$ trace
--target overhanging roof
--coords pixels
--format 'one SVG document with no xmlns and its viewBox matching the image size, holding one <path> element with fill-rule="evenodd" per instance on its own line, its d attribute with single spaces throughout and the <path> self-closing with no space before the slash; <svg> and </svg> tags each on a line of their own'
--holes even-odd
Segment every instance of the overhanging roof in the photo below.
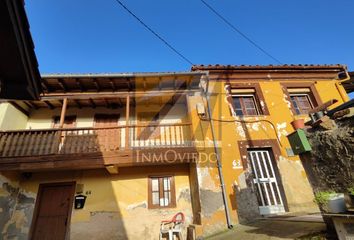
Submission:
<svg viewBox="0 0 354 240">
<path fill-rule="evenodd" d="M 23 99 L 27 100 L 38 99 L 41 91 L 40 78 L 37 61 L 34 50 L 34 45 L 32 41 L 27 18 L 24 7 L 24 0 L 1 0 L 0 3 L 0 71 L 0 98 L 5 99 Z"/>
<path fill-rule="evenodd" d="M 116 94 L 120 92 L 149 91 L 158 91 L 171 90 L 175 91 L 179 90 L 198 89 L 201 76 L 205 75 L 207 72 L 197 71 L 195 72 L 158 72 L 136 73 L 114 73 L 92 74 L 43 74 L 41 80 L 43 91 L 42 97 L 55 94 L 86 93 L 112 93 Z"/>
</svg>

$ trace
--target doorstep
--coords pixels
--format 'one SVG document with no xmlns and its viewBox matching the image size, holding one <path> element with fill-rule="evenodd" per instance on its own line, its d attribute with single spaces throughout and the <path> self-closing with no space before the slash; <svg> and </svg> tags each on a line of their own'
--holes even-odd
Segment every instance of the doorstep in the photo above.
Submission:
<svg viewBox="0 0 354 240">
<path fill-rule="evenodd" d="M 302 222 L 309 222 L 320 223 L 324 223 L 323 218 L 320 212 L 316 213 L 287 213 L 279 215 L 266 216 L 259 219 L 262 220 L 283 221 Z"/>
</svg>

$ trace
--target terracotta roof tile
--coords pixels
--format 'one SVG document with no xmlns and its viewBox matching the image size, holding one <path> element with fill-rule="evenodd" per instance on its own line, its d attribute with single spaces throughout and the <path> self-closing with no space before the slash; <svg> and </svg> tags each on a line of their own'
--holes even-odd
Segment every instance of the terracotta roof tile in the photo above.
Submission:
<svg viewBox="0 0 354 240">
<path fill-rule="evenodd" d="M 193 65 L 191 69 L 192 71 L 203 70 L 279 70 L 286 70 L 284 69 L 290 70 L 301 69 L 305 70 L 314 69 L 347 69 L 346 65 L 338 64 L 325 64 L 321 65 L 311 64 L 293 64 L 275 65 L 269 64 L 271 65 L 223 65 L 219 64 L 211 65 L 206 65 L 200 64 L 202 65 Z"/>
</svg>

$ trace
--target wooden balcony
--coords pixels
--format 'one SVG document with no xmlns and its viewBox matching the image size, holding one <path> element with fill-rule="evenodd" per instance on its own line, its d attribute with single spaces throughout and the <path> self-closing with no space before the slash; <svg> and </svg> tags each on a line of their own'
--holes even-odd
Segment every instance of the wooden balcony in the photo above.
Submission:
<svg viewBox="0 0 354 240">
<path fill-rule="evenodd" d="M 129 125 L 113 127 L 95 128 L 71 128 L 11 131 L 0 132 L 0 170 L 11 170 L 32 171 L 48 169 L 77 169 L 100 168 L 110 165 L 119 166 L 129 166 L 149 164 L 162 164 L 171 163 L 171 160 L 176 160 L 180 162 L 189 161 L 196 152 L 192 138 L 189 123 L 180 123 L 178 124 L 167 124 Z M 162 154 L 161 162 L 138 161 L 148 154 Z"/>
</svg>

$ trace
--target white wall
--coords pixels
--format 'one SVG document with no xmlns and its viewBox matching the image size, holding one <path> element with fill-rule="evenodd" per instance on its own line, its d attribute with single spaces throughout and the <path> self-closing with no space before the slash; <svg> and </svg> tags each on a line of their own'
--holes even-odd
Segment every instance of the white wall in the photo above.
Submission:
<svg viewBox="0 0 354 240">
<path fill-rule="evenodd" d="M 1 103 L 0 106 L 0 130 L 4 131 L 9 130 L 16 130 L 25 129 L 27 123 L 28 117 L 9 103 Z"/>
<path fill-rule="evenodd" d="M 68 108 L 66 115 L 76 115 L 76 127 L 93 127 L 94 115 L 97 114 L 120 114 L 119 125 L 125 125 L 125 108 L 109 109 L 101 107 L 95 108 Z M 52 127 L 53 121 L 53 116 L 59 116 L 61 109 L 38 109 L 32 111 L 26 125 L 22 128 L 31 129 L 47 129 Z M 187 113 L 186 106 L 182 104 L 176 104 L 169 109 L 167 115 L 163 117 L 161 123 L 178 123 L 182 121 L 187 118 Z M 130 119 L 132 123 L 136 122 L 136 112 L 158 112 L 161 106 L 153 105 L 148 106 L 138 106 L 136 109 L 132 108 L 130 114 Z"/>
</svg>

